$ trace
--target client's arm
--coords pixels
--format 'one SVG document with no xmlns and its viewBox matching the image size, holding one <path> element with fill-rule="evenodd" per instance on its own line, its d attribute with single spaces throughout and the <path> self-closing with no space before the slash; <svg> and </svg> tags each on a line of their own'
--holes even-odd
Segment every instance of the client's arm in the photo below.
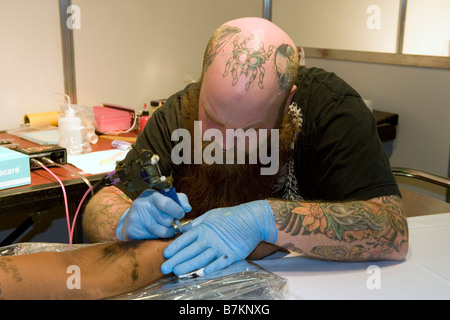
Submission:
<svg viewBox="0 0 450 320">
<path fill-rule="evenodd" d="M 43 252 L 17 256 L 10 256 L 0 257 L 0 299 L 97 299 L 109 297 L 137 289 L 162 276 L 160 267 L 164 260 L 162 252 L 170 242 L 158 240 L 137 241 L 133 240 L 94 245 L 74 250 L 62 252 Z M 73 285 L 79 279 L 80 289 L 75 288 L 70 289 Z M 74 273 L 70 266 L 75 266 L 79 274 Z"/>
</svg>

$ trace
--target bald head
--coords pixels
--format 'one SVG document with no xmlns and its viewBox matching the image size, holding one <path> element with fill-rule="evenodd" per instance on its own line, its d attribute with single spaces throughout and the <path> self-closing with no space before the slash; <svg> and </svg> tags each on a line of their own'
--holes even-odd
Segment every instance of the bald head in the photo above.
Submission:
<svg viewBox="0 0 450 320">
<path fill-rule="evenodd" d="M 225 128 L 273 128 L 280 117 L 280 110 L 285 110 L 284 105 L 295 90 L 294 83 L 296 79 L 298 68 L 298 53 L 295 45 L 289 36 L 277 26 L 270 21 L 260 18 L 243 18 L 224 23 L 213 34 L 207 46 L 204 57 L 199 114 L 201 120 L 208 120 Z"/>
<path fill-rule="evenodd" d="M 289 36 L 281 29 L 270 21 L 260 18 L 242 18 L 227 22 L 220 26 L 213 34 L 205 51 L 203 71 L 206 72 L 213 63 L 215 61 L 226 68 L 223 72 L 224 77 L 231 74 L 232 78 L 232 84 L 237 85 L 241 76 L 248 76 L 251 72 L 252 76 L 259 67 L 262 72 L 256 77 L 249 77 L 248 81 L 242 81 L 239 83 L 244 85 L 247 92 L 255 80 L 259 88 L 264 89 L 264 79 L 267 83 L 275 77 L 278 82 L 279 88 L 285 90 L 290 89 L 295 81 L 294 77 L 298 66 L 298 53 L 295 45 Z M 261 68 L 268 69 L 263 71 Z"/>
</svg>

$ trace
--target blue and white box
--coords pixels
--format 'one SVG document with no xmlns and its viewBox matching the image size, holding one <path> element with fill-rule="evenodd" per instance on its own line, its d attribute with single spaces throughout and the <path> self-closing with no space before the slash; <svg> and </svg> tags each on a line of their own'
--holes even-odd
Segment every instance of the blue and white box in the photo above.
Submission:
<svg viewBox="0 0 450 320">
<path fill-rule="evenodd" d="M 31 184 L 30 169 L 29 158 L 27 155 L 8 149 L 9 148 L 0 147 L 0 190 L 20 186 Z"/>
</svg>

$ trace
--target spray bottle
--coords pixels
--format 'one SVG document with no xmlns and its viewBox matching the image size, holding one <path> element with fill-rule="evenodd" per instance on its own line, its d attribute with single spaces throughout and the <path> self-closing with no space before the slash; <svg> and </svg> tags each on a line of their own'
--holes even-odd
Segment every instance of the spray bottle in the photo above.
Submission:
<svg viewBox="0 0 450 320">
<path fill-rule="evenodd" d="M 139 119 L 140 127 L 140 132 L 142 132 L 146 124 L 150 117 L 150 115 L 149 111 L 147 107 L 147 104 L 145 104 L 142 112 Z"/>
<path fill-rule="evenodd" d="M 79 154 L 83 152 L 83 148 L 85 141 L 85 131 L 81 121 L 80 117 L 76 116 L 75 110 L 71 104 L 70 97 L 66 94 L 67 103 L 61 105 L 60 115 L 58 123 L 59 141 L 59 145 L 66 148 L 68 154 L 72 155 Z"/>
</svg>

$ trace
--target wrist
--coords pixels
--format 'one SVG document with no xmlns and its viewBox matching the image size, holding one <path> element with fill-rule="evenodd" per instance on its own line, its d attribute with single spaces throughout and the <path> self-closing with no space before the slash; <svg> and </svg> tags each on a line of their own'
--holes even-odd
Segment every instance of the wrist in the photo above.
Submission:
<svg viewBox="0 0 450 320">
<path fill-rule="evenodd" d="M 250 211 L 254 212 L 260 227 L 262 241 L 264 241 L 272 244 L 276 242 L 277 238 L 278 231 L 276 226 L 274 217 L 273 212 L 268 200 L 258 200 L 256 201 L 248 203 L 253 210 Z"/>
<path fill-rule="evenodd" d="M 268 200 L 262 200 L 264 208 L 264 216 L 266 224 L 266 232 L 264 241 L 271 243 L 275 243 L 277 239 L 278 233 L 277 227 L 275 221 L 272 209 Z"/>
<path fill-rule="evenodd" d="M 119 240 L 127 240 L 128 236 L 127 235 L 127 231 L 129 219 L 129 214 L 128 216 L 129 210 L 128 208 L 122 215 L 120 219 L 116 228 L 116 235 Z"/>
</svg>

